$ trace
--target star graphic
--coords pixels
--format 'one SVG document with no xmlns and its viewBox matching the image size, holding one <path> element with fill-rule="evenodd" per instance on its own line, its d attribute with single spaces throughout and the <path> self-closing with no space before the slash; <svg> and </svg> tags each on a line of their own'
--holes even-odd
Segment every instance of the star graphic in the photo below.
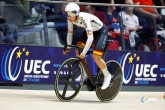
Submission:
<svg viewBox="0 0 165 110">
<path fill-rule="evenodd" d="M 25 51 L 25 47 L 24 46 L 23 51 Z"/>
<path fill-rule="evenodd" d="M 26 56 L 28 56 L 30 52 L 27 50 L 26 52 Z"/>
<path fill-rule="evenodd" d="M 138 56 L 136 60 L 139 61 L 140 60 L 140 56 Z"/>
<path fill-rule="evenodd" d="M 22 53 L 21 54 L 20 49 L 18 53 L 17 51 L 17 58 L 20 58 Z"/>
<path fill-rule="evenodd" d="M 133 63 L 132 62 L 134 58 L 131 56 L 129 59 L 129 63 Z"/>
<path fill-rule="evenodd" d="M 134 56 L 135 58 L 137 54 L 135 52 Z"/>
</svg>

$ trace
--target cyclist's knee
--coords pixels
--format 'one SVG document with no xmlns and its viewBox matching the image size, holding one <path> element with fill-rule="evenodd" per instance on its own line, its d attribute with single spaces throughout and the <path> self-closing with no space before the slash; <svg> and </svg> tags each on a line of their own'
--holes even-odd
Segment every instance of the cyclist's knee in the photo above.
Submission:
<svg viewBox="0 0 165 110">
<path fill-rule="evenodd" d="M 95 62 L 99 62 L 101 60 L 101 56 L 96 54 L 93 54 L 93 58 Z"/>
</svg>

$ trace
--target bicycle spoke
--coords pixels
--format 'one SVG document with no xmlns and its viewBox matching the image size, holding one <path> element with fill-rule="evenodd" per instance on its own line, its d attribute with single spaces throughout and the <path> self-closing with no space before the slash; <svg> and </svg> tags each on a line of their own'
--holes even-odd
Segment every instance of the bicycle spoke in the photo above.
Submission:
<svg viewBox="0 0 165 110">
<path fill-rule="evenodd" d="M 81 71 L 79 66 L 79 62 L 78 64 L 77 61 L 73 62 L 72 67 L 71 68 L 71 64 L 68 66 L 70 67 L 68 67 L 70 72 L 68 73 L 72 73 L 71 72 L 75 74 L 72 75 L 72 79 L 76 78 L 75 77 L 79 72 L 80 71 Z"/>
<path fill-rule="evenodd" d="M 68 74 L 71 75 L 71 68 L 72 68 L 70 64 L 70 63 L 67 64 L 68 70 Z"/>
<path fill-rule="evenodd" d="M 68 81 L 65 85 L 62 96 L 65 97 L 66 93 L 69 83 Z"/>
<path fill-rule="evenodd" d="M 77 76 L 75 75 L 79 75 L 77 74 L 82 70 L 78 69 L 80 70 L 76 72 L 72 72 L 75 74 L 72 75 L 72 79 L 73 79 Z M 81 74 L 80 73 L 80 75 L 81 75 Z"/>
<path fill-rule="evenodd" d="M 73 89 L 73 90 L 77 91 L 78 89 L 73 82 L 69 82 L 69 84 Z"/>
</svg>

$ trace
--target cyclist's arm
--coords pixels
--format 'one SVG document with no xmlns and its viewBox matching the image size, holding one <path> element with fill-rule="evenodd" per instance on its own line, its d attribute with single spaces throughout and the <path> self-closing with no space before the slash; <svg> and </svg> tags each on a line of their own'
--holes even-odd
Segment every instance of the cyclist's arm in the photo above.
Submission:
<svg viewBox="0 0 165 110">
<path fill-rule="evenodd" d="M 84 55 L 87 53 L 91 46 L 93 42 L 94 37 L 93 36 L 93 32 L 89 33 L 87 33 L 88 38 L 87 39 L 86 44 L 82 52 L 83 56 Z"/>
<path fill-rule="evenodd" d="M 87 53 L 91 46 L 93 42 L 94 37 L 93 36 L 93 31 L 91 26 L 90 21 L 89 19 L 86 19 L 86 21 L 84 21 L 86 28 L 85 26 L 87 34 L 87 39 L 86 44 L 82 52 L 83 56 L 84 55 Z"/>
<path fill-rule="evenodd" d="M 73 36 L 73 25 L 69 20 L 68 23 L 68 27 L 67 40 L 66 38 L 67 42 L 67 45 L 71 45 L 72 44 Z"/>
</svg>

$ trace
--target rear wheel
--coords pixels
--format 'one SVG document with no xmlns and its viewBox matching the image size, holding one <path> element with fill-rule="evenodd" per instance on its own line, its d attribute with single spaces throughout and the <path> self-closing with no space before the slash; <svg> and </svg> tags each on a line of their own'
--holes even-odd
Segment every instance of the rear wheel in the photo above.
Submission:
<svg viewBox="0 0 165 110">
<path fill-rule="evenodd" d="M 100 71 L 97 76 L 96 83 L 97 81 L 96 88 L 96 94 L 99 100 L 103 102 L 107 102 L 112 100 L 116 97 L 120 90 L 122 86 L 123 78 L 123 73 L 119 63 L 113 60 L 111 60 L 106 63 L 109 73 L 110 72 L 112 76 L 111 82 L 108 88 L 104 90 L 101 89 L 102 84 L 104 79 L 103 73 Z"/>
</svg>

